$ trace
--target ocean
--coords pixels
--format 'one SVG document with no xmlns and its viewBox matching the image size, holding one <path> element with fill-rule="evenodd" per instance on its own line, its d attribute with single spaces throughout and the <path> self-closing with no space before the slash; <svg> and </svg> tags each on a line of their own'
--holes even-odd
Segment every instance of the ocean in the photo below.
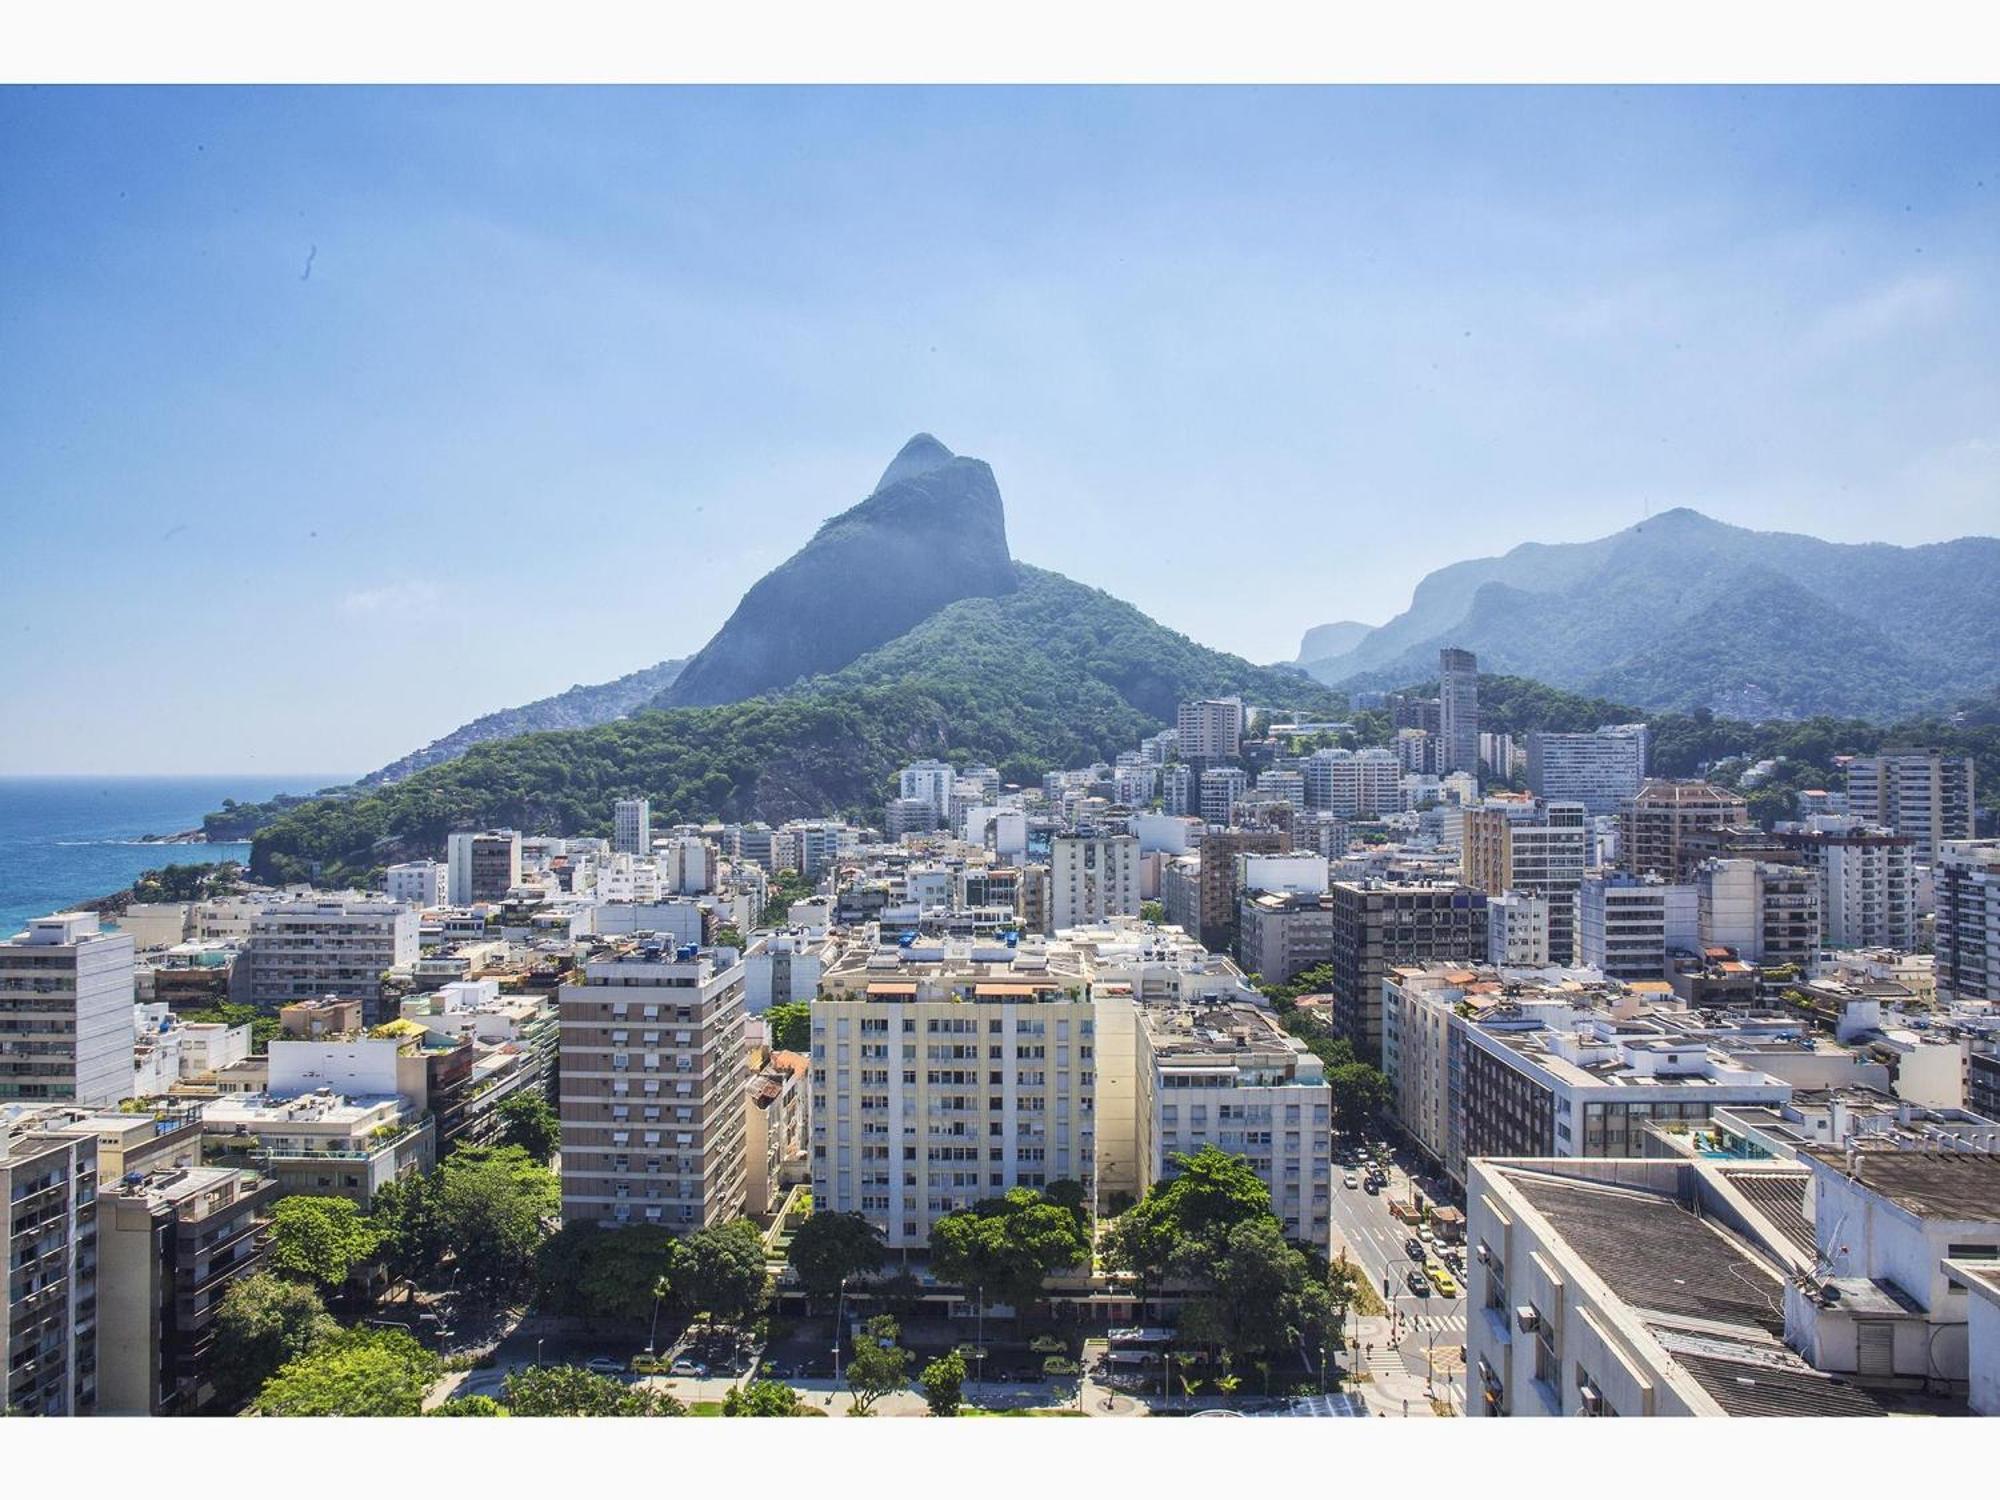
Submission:
<svg viewBox="0 0 2000 1500">
<path fill-rule="evenodd" d="M 0 777 L 0 941 L 21 930 L 26 921 L 126 887 L 145 870 L 166 865 L 248 859 L 249 844 L 157 845 L 137 842 L 143 834 L 169 834 L 199 827 L 204 814 L 217 809 L 225 798 L 254 803 L 282 792 L 305 793 L 352 781 L 351 774 L 276 776 L 253 774 L 192 777 Z"/>
</svg>

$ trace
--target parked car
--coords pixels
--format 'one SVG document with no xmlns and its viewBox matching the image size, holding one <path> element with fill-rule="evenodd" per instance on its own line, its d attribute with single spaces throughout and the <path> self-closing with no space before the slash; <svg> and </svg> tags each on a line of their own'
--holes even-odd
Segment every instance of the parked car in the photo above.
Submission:
<svg viewBox="0 0 2000 1500">
<path fill-rule="evenodd" d="M 617 1376 L 626 1373 L 627 1366 L 611 1357 L 597 1356 L 586 1361 L 585 1368 L 592 1373 L 608 1376 Z"/>
<path fill-rule="evenodd" d="M 670 1369 L 670 1374 L 683 1377 L 704 1378 L 709 1374 L 708 1365 L 693 1359 L 684 1357 L 675 1360 Z"/>
</svg>

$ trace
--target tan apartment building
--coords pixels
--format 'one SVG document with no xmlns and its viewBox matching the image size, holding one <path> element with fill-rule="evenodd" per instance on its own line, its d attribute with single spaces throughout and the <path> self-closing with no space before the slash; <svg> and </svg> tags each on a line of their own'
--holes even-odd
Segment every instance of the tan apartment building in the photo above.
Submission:
<svg viewBox="0 0 2000 1500">
<path fill-rule="evenodd" d="M 1669 883 L 1683 882 L 1691 871 L 1692 855 L 1684 846 L 1687 836 L 1697 830 L 1728 826 L 1748 827 L 1750 821 L 1745 798 L 1700 780 L 1655 779 L 1649 779 L 1621 809 L 1618 865 L 1636 876 L 1653 875 Z"/>
</svg>

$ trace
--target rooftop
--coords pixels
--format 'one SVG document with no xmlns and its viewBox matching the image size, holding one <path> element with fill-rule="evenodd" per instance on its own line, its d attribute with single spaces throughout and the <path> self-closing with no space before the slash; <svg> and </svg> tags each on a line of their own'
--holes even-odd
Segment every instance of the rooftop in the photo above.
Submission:
<svg viewBox="0 0 2000 1500">
<path fill-rule="evenodd" d="M 1826 1168 L 1856 1178 L 1861 1184 L 1915 1215 L 1929 1219 L 1982 1222 L 2000 1222 L 2000 1157 L 1986 1152 L 1917 1151 L 1871 1148 L 1864 1142 L 1849 1154 L 1838 1148 L 1812 1147 L 1803 1154 Z"/>
</svg>

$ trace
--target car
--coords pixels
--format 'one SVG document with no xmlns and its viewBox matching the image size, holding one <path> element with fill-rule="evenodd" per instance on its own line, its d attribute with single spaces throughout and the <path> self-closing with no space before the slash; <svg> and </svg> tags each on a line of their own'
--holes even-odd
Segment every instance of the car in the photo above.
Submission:
<svg viewBox="0 0 2000 1500">
<path fill-rule="evenodd" d="M 1422 1263 L 1426 1257 L 1425 1248 L 1420 1240 L 1413 1237 L 1405 1241 L 1404 1247 L 1407 1255 L 1412 1261 Z"/>
<path fill-rule="evenodd" d="M 1379 1195 L 1382 1189 L 1382 1185 L 1375 1178 L 1370 1178 L 1365 1181 L 1364 1186 L 1368 1194 L 1373 1195 Z"/>
<path fill-rule="evenodd" d="M 1434 1243 L 1435 1239 L 1433 1231 L 1427 1225 L 1419 1228 L 1417 1238 L 1427 1246 Z"/>
<path fill-rule="evenodd" d="M 592 1373 L 607 1376 L 618 1376 L 626 1373 L 626 1366 L 618 1361 L 606 1356 L 597 1356 L 586 1361 L 585 1368 Z"/>
<path fill-rule="evenodd" d="M 670 1375 L 697 1378 L 705 1378 L 709 1373 L 707 1365 L 697 1360 L 684 1357 L 674 1360 L 670 1368 Z"/>
<path fill-rule="evenodd" d="M 1420 1296 L 1429 1296 L 1432 1290 L 1431 1284 L 1422 1271 L 1417 1269 L 1412 1269 L 1406 1277 L 1406 1281 L 1411 1291 Z"/>
<path fill-rule="evenodd" d="M 1456 1281 L 1443 1266 L 1434 1263 L 1426 1268 L 1429 1280 L 1439 1295 L 1455 1299 L 1459 1290 Z"/>
<path fill-rule="evenodd" d="M 1354 1172 L 1348 1172 L 1344 1178 L 1344 1186 L 1348 1189 L 1356 1189 L 1360 1184 L 1360 1180 Z"/>
</svg>

